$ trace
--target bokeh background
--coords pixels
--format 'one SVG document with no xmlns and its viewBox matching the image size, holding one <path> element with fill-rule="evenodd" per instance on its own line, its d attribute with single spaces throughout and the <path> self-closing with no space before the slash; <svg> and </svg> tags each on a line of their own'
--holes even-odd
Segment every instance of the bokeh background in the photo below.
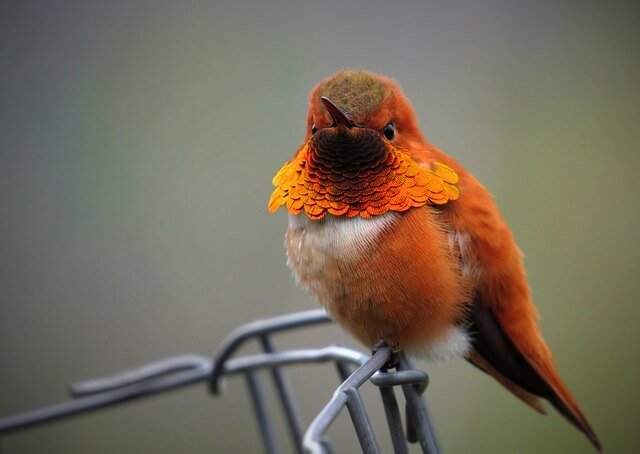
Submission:
<svg viewBox="0 0 640 454">
<path fill-rule="evenodd" d="M 640 165 L 640 9 L 637 2 L 368 2 L 256 2 L 6 1 L 0 9 L 0 416 L 66 399 L 65 384 L 185 351 L 209 354 L 233 327 L 256 318 L 317 307 L 294 283 L 285 263 L 282 237 L 287 215 L 266 213 L 272 174 L 295 150 L 303 135 L 307 94 L 315 82 L 343 67 L 367 68 L 397 77 L 415 106 L 427 138 L 462 162 L 494 193 L 522 248 L 546 338 L 557 356 L 561 370 L 610 453 L 639 452 L 640 312 L 640 209 L 636 187 Z M 242 379 L 229 381 L 224 397 L 212 399 L 202 386 L 12 435 L 1 440 L 2 453 L 256 452 L 261 448 Z M 544 418 L 525 407 L 489 378 L 461 361 L 429 367 L 432 380 L 428 395 L 442 445 L 448 453 L 590 453 L 586 440 L 553 412 Z M 328 365 L 294 369 L 294 383 L 307 423 L 329 397 L 337 381 Z M 279 338 L 281 347 L 313 346 L 336 342 L 357 345 L 334 326 Z M 355 438 L 345 419 L 330 432 L 341 452 L 356 452 Z M 382 411 L 372 402 L 369 406 L 381 423 Z"/>
</svg>

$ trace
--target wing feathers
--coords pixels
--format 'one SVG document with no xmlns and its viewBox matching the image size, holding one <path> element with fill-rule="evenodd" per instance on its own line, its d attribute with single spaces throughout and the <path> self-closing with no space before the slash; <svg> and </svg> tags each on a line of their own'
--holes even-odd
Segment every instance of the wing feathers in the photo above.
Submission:
<svg viewBox="0 0 640 454">
<path fill-rule="evenodd" d="M 481 370 L 490 375 L 506 388 L 537 412 L 546 415 L 546 411 L 538 397 L 528 392 L 521 387 L 512 382 L 505 377 L 492 366 L 473 348 L 466 359 L 472 364 Z"/>
</svg>

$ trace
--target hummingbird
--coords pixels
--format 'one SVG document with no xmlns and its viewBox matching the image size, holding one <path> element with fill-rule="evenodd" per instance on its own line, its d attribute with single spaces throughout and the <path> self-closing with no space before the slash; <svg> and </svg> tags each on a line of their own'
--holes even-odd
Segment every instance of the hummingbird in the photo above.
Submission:
<svg viewBox="0 0 640 454">
<path fill-rule="evenodd" d="M 289 214 L 285 241 L 288 263 L 299 285 L 323 305 L 331 317 L 369 348 L 380 340 L 411 355 L 435 361 L 461 357 L 489 375 L 533 409 L 545 415 L 541 400 L 545 399 L 589 439 L 599 452 L 603 446 L 567 386 L 560 378 L 552 353 L 543 339 L 537 323 L 539 315 L 532 301 L 521 253 L 490 192 L 467 169 L 423 138 L 413 107 L 394 79 L 364 70 L 343 70 L 319 82 L 310 92 L 305 136 L 295 155 L 283 165 L 273 178 L 274 189 L 267 208 L 273 212 L 283 205 Z"/>
</svg>

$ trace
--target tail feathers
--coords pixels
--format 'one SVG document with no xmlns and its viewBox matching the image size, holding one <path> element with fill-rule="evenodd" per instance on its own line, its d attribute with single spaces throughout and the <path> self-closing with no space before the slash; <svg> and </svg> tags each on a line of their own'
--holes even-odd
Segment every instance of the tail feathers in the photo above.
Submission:
<svg viewBox="0 0 640 454">
<path fill-rule="evenodd" d="M 555 367 L 547 365 L 539 365 L 533 364 L 533 366 L 540 374 L 542 378 L 549 386 L 552 392 L 546 397 L 549 401 L 565 418 L 586 435 L 586 436 L 599 452 L 603 452 L 603 448 L 602 444 L 589 423 L 586 417 L 578 405 L 574 397 L 555 371 Z"/>
<path fill-rule="evenodd" d="M 468 360 L 494 377 L 518 397 L 534 409 L 539 410 L 540 402 L 537 397 L 546 398 L 569 422 L 582 431 L 600 453 L 604 448 L 569 390 L 559 377 L 552 357 L 533 321 L 524 341 L 522 331 L 516 334 L 508 332 L 515 326 L 495 316 L 491 309 L 481 304 L 474 304 L 469 329 L 473 339 L 473 350 Z M 535 338 L 535 342 L 527 341 Z"/>
</svg>

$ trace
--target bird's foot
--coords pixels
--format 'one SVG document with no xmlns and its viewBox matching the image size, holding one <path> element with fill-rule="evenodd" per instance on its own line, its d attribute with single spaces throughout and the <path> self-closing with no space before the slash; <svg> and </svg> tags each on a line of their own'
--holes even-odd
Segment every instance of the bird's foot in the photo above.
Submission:
<svg viewBox="0 0 640 454">
<path fill-rule="evenodd" d="M 390 348 L 391 352 L 389 359 L 383 367 L 384 370 L 393 369 L 397 367 L 399 363 L 399 359 L 398 354 L 401 350 L 398 342 L 390 342 L 386 340 L 382 339 L 376 343 L 372 349 L 372 355 L 376 353 L 379 349 L 384 348 Z"/>
</svg>

